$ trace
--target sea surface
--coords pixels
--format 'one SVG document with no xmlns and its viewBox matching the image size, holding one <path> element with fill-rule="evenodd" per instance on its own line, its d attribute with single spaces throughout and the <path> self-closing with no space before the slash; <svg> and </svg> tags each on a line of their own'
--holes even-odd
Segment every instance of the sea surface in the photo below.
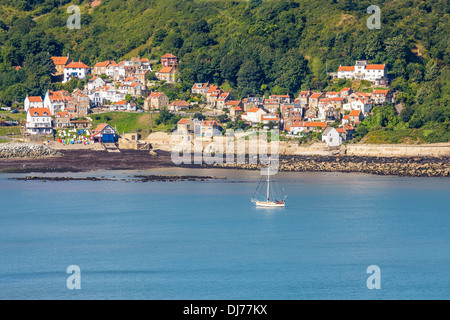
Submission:
<svg viewBox="0 0 450 320">
<path fill-rule="evenodd" d="M 250 200 L 260 178 L 258 171 L 172 168 L 144 171 L 96 172 L 69 174 L 36 174 L 32 175 L 88 176 L 126 178 L 139 174 L 215 175 L 227 180 L 160 182 L 92 181 L 47 182 L 8 180 L 32 174 L 0 174 L 0 299 L 199 299 L 266 299 L 270 300 L 335 299 L 450 299 L 450 178 L 415 178 L 336 173 L 279 173 L 276 177 L 278 185 L 288 195 L 286 208 L 267 209 L 255 208 Z M 81 290 L 67 288 L 67 268 L 72 265 L 79 266 Z M 367 267 L 378 266 L 380 289 L 369 289 Z"/>
</svg>

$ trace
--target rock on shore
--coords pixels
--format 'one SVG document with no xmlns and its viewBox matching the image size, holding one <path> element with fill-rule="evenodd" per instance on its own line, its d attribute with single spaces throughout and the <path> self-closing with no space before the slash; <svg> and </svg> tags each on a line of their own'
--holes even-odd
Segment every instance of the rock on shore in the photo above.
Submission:
<svg viewBox="0 0 450 320">
<path fill-rule="evenodd" d="M 387 158 L 348 156 L 281 156 L 279 163 L 279 171 L 316 172 L 355 172 L 382 175 L 390 175 L 415 177 L 450 177 L 450 158 Z M 260 165 L 242 164 L 244 165 L 230 164 L 214 165 L 216 166 L 241 169 L 259 169 Z"/>
<path fill-rule="evenodd" d="M 26 143 L 8 143 L 4 144 L 0 144 L 0 159 L 13 158 L 35 158 L 53 156 L 61 156 L 62 154 L 45 146 L 41 145 L 32 144 Z"/>
</svg>

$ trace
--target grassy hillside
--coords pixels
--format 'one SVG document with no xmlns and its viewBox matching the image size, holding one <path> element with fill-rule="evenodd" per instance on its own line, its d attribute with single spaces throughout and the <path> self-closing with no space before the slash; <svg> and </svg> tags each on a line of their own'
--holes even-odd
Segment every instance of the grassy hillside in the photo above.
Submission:
<svg viewBox="0 0 450 320">
<path fill-rule="evenodd" d="M 101 123 L 108 123 L 114 126 L 119 134 L 130 132 L 139 132 L 144 138 L 150 133 L 150 129 L 153 125 L 152 114 L 144 113 L 137 113 L 115 112 L 102 113 L 104 114 L 91 115 L 90 117 L 93 121 L 93 127 Z"/>
<path fill-rule="evenodd" d="M 110 59 L 118 60 L 138 55 L 157 61 L 163 53 L 172 52 L 180 58 L 180 70 L 183 81 L 176 90 L 186 93 L 194 82 L 207 82 L 230 85 L 240 98 L 251 94 L 288 93 L 294 96 L 302 89 L 328 90 L 337 86 L 328 79 L 326 72 L 335 71 L 339 65 L 352 65 L 356 59 L 367 59 L 374 63 L 386 63 L 391 77 L 396 79 L 392 82 L 392 88 L 400 93 L 396 97 L 406 106 L 401 114 L 395 114 L 391 125 L 413 130 L 429 126 L 445 131 L 434 136 L 436 141 L 445 141 L 450 119 L 449 95 L 450 91 L 449 7 L 446 0 L 380 0 L 377 4 L 381 9 L 381 30 L 368 29 L 366 8 L 373 2 L 350 0 L 257 0 L 243 1 L 221 0 L 103 0 L 99 6 L 92 8 L 89 1 L 70 1 L 70 4 L 79 4 L 81 9 L 81 29 L 70 30 L 66 27 L 68 0 L 0 0 L 0 52 L 0 101 L 9 105 L 16 99 L 22 99 L 26 93 L 42 94 L 51 83 L 52 66 L 49 55 L 70 55 L 75 59 L 93 65 L 96 61 Z M 388 122 L 384 121 L 378 124 L 364 123 L 368 131 L 387 131 Z M 24 67 L 17 72 L 10 67 L 19 65 Z"/>
</svg>

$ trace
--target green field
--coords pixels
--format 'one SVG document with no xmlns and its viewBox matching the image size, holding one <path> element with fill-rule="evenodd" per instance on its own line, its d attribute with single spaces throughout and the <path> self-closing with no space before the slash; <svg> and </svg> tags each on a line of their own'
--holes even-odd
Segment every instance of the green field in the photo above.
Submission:
<svg viewBox="0 0 450 320">
<path fill-rule="evenodd" d="M 7 143 L 12 142 L 7 140 L 1 139 L 0 139 L 0 144 L 5 143 Z"/>
<path fill-rule="evenodd" d="M 20 135 L 20 127 L 16 126 L 12 127 L 0 127 L 0 136 L 6 136 L 8 132 L 10 134 L 12 133 L 16 135 Z"/>
<path fill-rule="evenodd" d="M 437 143 L 450 141 L 450 133 L 444 129 L 444 130 L 439 128 L 433 129 L 426 129 L 423 128 L 419 129 L 414 129 L 392 130 L 379 130 L 371 132 L 365 136 L 362 142 L 366 144 L 400 144 L 398 143 L 406 144 L 429 143 Z"/>
<path fill-rule="evenodd" d="M 139 132 L 144 139 L 149 133 L 153 125 L 153 119 L 157 115 L 146 113 L 138 113 L 116 112 L 108 112 L 106 113 L 93 115 L 89 116 L 93 119 L 93 130 L 99 124 L 103 123 L 107 123 L 117 130 L 118 133 L 121 134 L 129 132 Z"/>
</svg>

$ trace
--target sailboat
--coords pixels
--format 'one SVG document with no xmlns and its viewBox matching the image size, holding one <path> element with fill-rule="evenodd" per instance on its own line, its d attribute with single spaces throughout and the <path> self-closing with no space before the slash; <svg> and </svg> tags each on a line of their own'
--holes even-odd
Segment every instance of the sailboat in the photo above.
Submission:
<svg viewBox="0 0 450 320">
<path fill-rule="evenodd" d="M 263 175 L 253 196 L 250 200 L 258 207 L 285 207 L 286 201 L 286 196 L 282 199 L 275 183 L 272 180 L 272 185 L 270 178 L 270 164 L 267 169 L 267 175 L 266 177 Z"/>
</svg>

